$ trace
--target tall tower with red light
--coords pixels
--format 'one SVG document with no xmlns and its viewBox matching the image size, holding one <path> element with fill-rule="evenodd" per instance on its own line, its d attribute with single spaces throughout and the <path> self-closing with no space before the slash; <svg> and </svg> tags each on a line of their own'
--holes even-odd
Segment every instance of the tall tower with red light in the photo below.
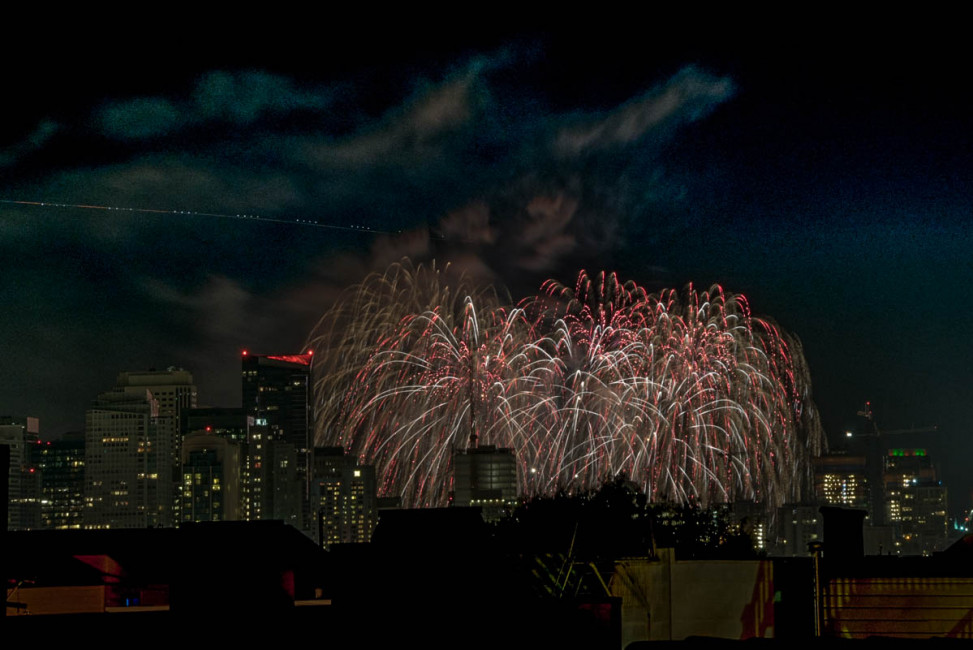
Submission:
<svg viewBox="0 0 973 650">
<path fill-rule="evenodd" d="M 257 355 L 245 350 L 241 354 L 243 411 L 247 417 L 250 479 L 249 518 L 281 519 L 305 531 L 310 531 L 309 490 L 311 448 L 310 373 L 312 354 Z"/>
</svg>

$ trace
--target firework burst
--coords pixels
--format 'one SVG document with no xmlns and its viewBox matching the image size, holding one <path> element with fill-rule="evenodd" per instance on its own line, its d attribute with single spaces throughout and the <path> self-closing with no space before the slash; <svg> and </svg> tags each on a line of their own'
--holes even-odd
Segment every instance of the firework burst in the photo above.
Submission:
<svg viewBox="0 0 973 650">
<path fill-rule="evenodd" d="M 548 281 L 538 296 L 512 306 L 492 289 L 476 288 L 463 276 L 447 283 L 448 270 L 399 264 L 353 288 L 319 323 L 310 340 L 315 349 L 316 443 L 342 446 L 377 469 L 383 495 L 399 495 L 408 506 L 443 506 L 451 488 L 452 454 L 470 446 L 489 444 L 515 450 L 521 487 L 526 494 L 588 488 L 623 472 L 654 500 L 698 504 L 753 499 L 772 506 L 799 497 L 808 477 L 811 456 L 819 452 L 823 437 L 810 395 L 810 382 L 799 343 L 768 320 L 752 316 L 745 298 L 720 289 L 651 292 L 606 272 L 593 277 L 582 272 L 572 288 Z"/>
</svg>

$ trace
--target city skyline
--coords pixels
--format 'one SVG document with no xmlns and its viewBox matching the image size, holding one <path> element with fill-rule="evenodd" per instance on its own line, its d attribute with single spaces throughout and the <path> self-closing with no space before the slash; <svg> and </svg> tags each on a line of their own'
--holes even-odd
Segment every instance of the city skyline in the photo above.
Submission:
<svg viewBox="0 0 973 650">
<path fill-rule="evenodd" d="M 239 405 L 239 352 L 302 353 L 310 330 L 341 290 L 402 256 L 453 263 L 522 297 L 550 278 L 569 283 L 579 270 L 611 270 L 651 288 L 721 285 L 748 297 L 755 314 L 771 317 L 803 341 L 819 410 L 833 442 L 869 399 L 881 428 L 939 425 L 941 432 L 921 439 L 940 459 L 970 456 L 965 412 L 973 390 L 970 350 L 962 326 L 973 313 L 963 296 L 972 279 L 969 188 L 973 107 L 959 83 L 961 59 L 948 43 L 913 53 L 894 35 L 786 45 L 768 38 L 750 55 L 729 39 L 647 44 L 633 39 L 587 42 L 572 33 L 480 33 L 471 39 L 396 40 L 397 56 L 335 59 L 308 51 L 266 57 L 239 49 L 177 65 L 145 60 L 145 74 L 135 80 L 104 64 L 112 54 L 89 50 L 54 69 L 35 64 L 15 73 L 25 97 L 4 126 L 0 158 L 0 249 L 9 263 L 0 289 L 6 308 L 0 350 L 11 371 L 0 382 L 0 412 L 40 417 L 43 437 L 79 429 L 90 401 L 122 371 L 183 366 L 197 378 L 201 405 Z M 945 477 L 965 504 L 971 487 L 958 461 Z M 170 211 L 162 213 L 25 205 L 10 200 Z M 377 41 L 365 38 L 353 53 L 367 52 Z"/>
</svg>

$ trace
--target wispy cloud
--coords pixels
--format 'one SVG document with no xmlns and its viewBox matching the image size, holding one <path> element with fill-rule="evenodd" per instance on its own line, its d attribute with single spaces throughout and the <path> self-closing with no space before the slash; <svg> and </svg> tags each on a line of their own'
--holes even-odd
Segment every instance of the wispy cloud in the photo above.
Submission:
<svg viewBox="0 0 973 650">
<path fill-rule="evenodd" d="M 333 85 L 302 86 L 297 80 L 262 72 L 211 72 L 180 93 L 147 95 L 103 104 L 90 109 L 89 120 L 71 124 L 47 122 L 0 155 L 0 164 L 15 169 L 23 154 L 59 147 L 60 135 L 95 144 L 112 141 L 96 159 L 67 158 L 40 178 L 26 173 L 15 197 L 85 204 L 226 214 L 248 213 L 287 219 L 314 219 L 341 226 L 361 224 L 387 233 L 343 241 L 300 226 L 279 228 L 205 217 L 116 211 L 56 212 L 0 205 L 0 251 L 14 251 L 32 242 L 45 242 L 45 277 L 73 277 L 74 319 L 103 319 L 105 286 L 112 286 L 111 308 L 126 311 L 125 336 L 150 342 L 153 356 L 190 360 L 213 401 L 233 402 L 216 387 L 233 384 L 239 347 L 299 347 L 317 318 L 344 288 L 406 256 L 418 263 L 437 260 L 482 281 L 536 289 L 538 280 L 587 260 L 600 259 L 623 242 L 625 219 L 651 221 L 655 214 L 625 214 L 634 186 L 643 195 L 665 180 L 633 150 L 667 141 L 676 128 L 706 114 L 732 93 L 732 83 L 691 68 L 609 113 L 543 113 L 529 88 L 513 88 L 492 76 L 513 64 L 509 53 L 474 58 L 446 72 L 428 71 L 399 94 L 389 93 L 387 106 L 363 105 Z M 71 319 L 51 319 L 38 312 L 53 339 L 78 340 Z M 139 360 L 138 344 L 127 345 L 126 365 Z M 612 159 L 609 172 L 591 159 L 601 152 Z M 351 115 L 335 120 L 336 101 Z M 159 332 L 177 333 L 171 341 L 159 341 Z M 21 355 L 0 343 L 0 354 Z"/>
<path fill-rule="evenodd" d="M 237 72 L 215 71 L 203 75 L 198 81 L 189 98 L 181 100 L 163 96 L 140 97 L 108 103 L 95 112 L 95 122 L 106 136 L 121 140 L 137 140 L 174 135 L 184 129 L 209 124 L 231 124 L 238 127 L 249 125 L 266 116 L 281 116 L 296 111 L 321 111 L 327 109 L 333 99 L 333 94 L 325 88 L 302 88 L 289 78 L 258 71 L 245 71 Z"/>
<path fill-rule="evenodd" d="M 629 144 L 647 136 L 662 138 L 671 136 L 676 127 L 702 117 L 733 95 L 735 85 L 727 78 L 716 77 L 692 67 L 688 67 L 660 86 L 598 118 L 581 120 L 581 124 L 566 127 L 561 130 L 554 143 L 555 152 L 563 156 L 577 156 L 590 151 Z"/>
<path fill-rule="evenodd" d="M 418 158 L 435 153 L 434 148 L 437 140 L 466 125 L 471 118 L 475 108 L 473 95 L 479 82 L 477 68 L 438 84 L 427 84 L 401 105 L 391 108 L 376 125 L 367 127 L 358 132 L 335 140 L 323 139 L 308 145 L 307 152 L 309 160 L 314 164 L 335 165 L 357 167 L 364 165 L 401 163 L 404 158 Z"/>
<path fill-rule="evenodd" d="M 0 149 L 0 168 L 14 165 L 25 155 L 40 149 L 62 129 L 61 125 L 56 121 L 49 119 L 43 119 L 32 132 L 27 135 L 24 139 L 4 149 Z"/>
</svg>

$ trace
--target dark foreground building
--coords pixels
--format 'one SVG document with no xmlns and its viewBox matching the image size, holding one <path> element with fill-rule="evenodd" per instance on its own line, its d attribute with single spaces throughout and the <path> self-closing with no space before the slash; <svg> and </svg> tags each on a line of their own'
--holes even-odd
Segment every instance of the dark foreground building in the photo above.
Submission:
<svg viewBox="0 0 973 650">
<path fill-rule="evenodd" d="M 325 558 L 313 542 L 298 531 L 277 521 L 184 524 L 180 529 L 142 529 L 8 532 L 4 554 L 8 584 L 7 615 L 19 615 L 132 613 L 165 611 L 190 612 L 272 611 L 292 607 L 296 601 L 313 599 L 320 584 Z"/>
<path fill-rule="evenodd" d="M 933 557 L 863 556 L 860 511 L 827 511 L 829 543 L 813 558 L 688 559 L 671 549 L 647 549 L 644 557 L 584 558 L 558 543 L 549 550 L 522 541 L 502 545 L 475 508 L 382 511 L 371 544 L 338 544 L 326 551 L 295 529 L 280 522 L 226 522 L 191 524 L 178 529 L 82 531 L 25 531 L 6 533 L 3 556 L 8 616 L 0 621 L 0 639 L 42 638 L 46 641 L 93 638 L 120 643 L 132 638 L 167 646 L 192 640 L 298 643 L 303 629 L 318 631 L 334 647 L 362 646 L 608 648 L 658 646 L 703 636 L 734 640 L 771 637 L 777 645 L 818 640 L 818 648 L 839 638 L 886 637 L 890 639 L 973 638 L 973 537 Z"/>
<path fill-rule="evenodd" d="M 339 544 L 326 552 L 297 530 L 280 522 L 218 522 L 185 525 L 179 529 L 27 532 L 8 534 L 8 590 L 7 617 L 0 620 L 0 639 L 43 639 L 48 642 L 88 639 L 164 647 L 191 642 L 300 644 L 308 633 L 328 647 L 401 647 L 406 643 L 429 647 L 480 647 L 504 644 L 521 647 L 619 648 L 618 599 L 550 599 L 532 591 L 530 578 L 496 550 L 478 508 L 445 509 L 384 512 L 370 544 Z"/>
</svg>

